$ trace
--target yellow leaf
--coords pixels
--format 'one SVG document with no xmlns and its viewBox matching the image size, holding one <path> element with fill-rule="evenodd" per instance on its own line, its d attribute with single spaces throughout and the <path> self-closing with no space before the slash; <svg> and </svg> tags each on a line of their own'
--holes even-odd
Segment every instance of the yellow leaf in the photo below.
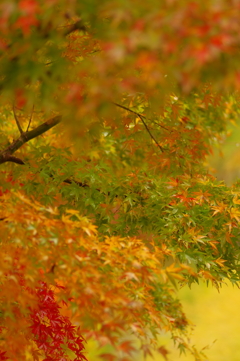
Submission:
<svg viewBox="0 0 240 361">
<path fill-rule="evenodd" d="M 219 266 L 224 268 L 224 266 L 225 268 L 224 263 L 227 261 L 220 258 L 218 258 L 218 259 L 214 261 L 214 262 L 218 264 Z"/>
<path fill-rule="evenodd" d="M 239 199 L 235 196 L 233 199 L 233 203 L 236 204 L 240 204 L 240 199 Z"/>
<path fill-rule="evenodd" d="M 239 219 L 240 215 L 240 210 L 234 207 L 232 207 L 229 212 L 230 214 L 231 219 L 236 219 L 239 223 L 240 221 L 240 217 Z"/>
</svg>

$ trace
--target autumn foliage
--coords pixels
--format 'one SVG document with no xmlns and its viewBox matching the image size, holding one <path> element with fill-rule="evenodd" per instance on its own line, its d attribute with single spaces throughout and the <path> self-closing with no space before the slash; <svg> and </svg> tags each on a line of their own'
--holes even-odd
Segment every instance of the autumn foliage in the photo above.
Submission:
<svg viewBox="0 0 240 361">
<path fill-rule="evenodd" d="M 114 0 L 62 1 L 11 0 L 0 3 L 0 166 L 0 231 L 1 237 L 0 262 L 0 360 L 79 361 L 89 359 L 83 345 L 89 340 L 94 340 L 101 350 L 101 359 L 112 361 L 126 361 L 158 351 L 167 361 L 169 351 L 156 339 L 161 331 L 170 332 L 173 341 L 182 352 L 187 350 L 198 360 L 205 356 L 188 341 L 189 323 L 177 298 L 176 288 L 203 280 L 219 289 L 226 278 L 236 285 L 239 281 L 239 247 L 240 191 L 238 182 L 230 188 L 209 174 L 207 158 L 230 122 L 234 123 L 239 117 L 240 5 L 239 1 L 178 1 L 172 0 L 126 1 Z"/>
</svg>

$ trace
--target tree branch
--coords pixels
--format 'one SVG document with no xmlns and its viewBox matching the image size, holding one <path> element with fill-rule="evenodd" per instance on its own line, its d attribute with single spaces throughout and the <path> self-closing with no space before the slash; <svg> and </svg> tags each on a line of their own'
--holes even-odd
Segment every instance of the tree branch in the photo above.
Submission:
<svg viewBox="0 0 240 361">
<path fill-rule="evenodd" d="M 67 184 L 71 184 L 75 183 L 76 184 L 80 187 L 86 188 L 85 187 L 89 188 L 89 185 L 88 184 L 84 182 L 85 183 L 76 180 L 74 179 L 72 180 L 68 178 L 62 181 Z"/>
<path fill-rule="evenodd" d="M 13 162 L 19 164 L 24 164 L 24 162 L 20 159 L 12 156 L 12 154 L 16 152 L 20 147 L 32 139 L 33 139 L 46 132 L 52 128 L 56 125 L 61 122 L 62 118 L 62 117 L 58 115 L 48 120 L 39 126 L 34 129 L 30 131 L 22 132 L 20 137 L 16 140 L 11 143 L 6 149 L 0 152 L 0 164 L 2 164 L 6 162 Z"/>
<path fill-rule="evenodd" d="M 23 165 L 25 164 L 21 159 L 14 156 L 9 155 L 7 159 L 8 162 L 12 162 L 18 164 Z"/>
<path fill-rule="evenodd" d="M 87 30 L 86 26 L 83 24 L 81 20 L 78 21 L 72 25 L 71 26 L 64 34 L 66 36 L 77 30 L 83 31 L 86 32 Z"/>
<path fill-rule="evenodd" d="M 117 103 L 113 102 L 114 105 L 134 114 L 138 116 L 142 122 L 145 128 L 152 139 L 158 147 L 163 154 L 164 152 L 164 150 L 162 146 L 158 143 L 156 139 L 151 132 L 144 119 L 146 117 L 139 113 L 132 110 L 131 109 Z"/>
</svg>

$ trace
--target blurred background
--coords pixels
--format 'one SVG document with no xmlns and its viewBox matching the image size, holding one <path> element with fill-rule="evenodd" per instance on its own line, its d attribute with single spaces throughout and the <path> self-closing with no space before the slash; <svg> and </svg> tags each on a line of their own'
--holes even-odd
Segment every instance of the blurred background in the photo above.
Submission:
<svg viewBox="0 0 240 361">
<path fill-rule="evenodd" d="M 228 130 L 226 134 L 222 135 L 222 140 L 221 138 L 215 146 L 213 154 L 207 159 L 208 164 L 210 173 L 214 175 L 218 180 L 223 180 L 229 187 L 240 178 L 240 122 L 237 124 L 229 124 Z"/>
<path fill-rule="evenodd" d="M 207 357 L 206 360 L 213 361 L 240 361 L 240 314 L 239 310 L 240 302 L 240 289 L 228 283 L 223 286 L 219 292 L 209 284 L 209 288 L 203 283 L 199 285 L 195 284 L 190 289 L 185 287 L 179 291 L 178 295 L 182 302 L 185 313 L 193 325 L 193 329 L 191 337 L 191 342 L 195 345 L 198 350 L 202 350 Z M 169 347 L 171 352 L 168 356 L 168 361 L 192 361 L 195 359 L 190 355 L 180 355 L 178 350 L 172 346 L 170 339 L 166 336 L 159 339 L 160 343 Z M 156 354 L 152 360 L 163 361 L 163 357 Z M 148 361 L 152 359 L 148 358 Z"/>
</svg>

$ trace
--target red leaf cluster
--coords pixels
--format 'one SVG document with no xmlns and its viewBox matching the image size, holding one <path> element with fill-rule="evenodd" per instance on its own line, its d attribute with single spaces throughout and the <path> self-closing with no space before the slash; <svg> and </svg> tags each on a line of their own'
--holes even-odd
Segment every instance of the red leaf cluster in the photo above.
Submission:
<svg viewBox="0 0 240 361">
<path fill-rule="evenodd" d="M 83 343 L 83 338 L 76 335 L 76 327 L 72 325 L 68 318 L 61 315 L 59 311 L 60 307 L 57 303 L 54 297 L 54 292 L 48 288 L 46 283 L 41 282 L 41 286 L 35 291 L 39 300 L 37 309 L 32 310 L 31 315 L 32 323 L 31 327 L 34 338 L 39 350 L 44 350 L 46 357 L 44 361 L 65 360 L 69 359 L 64 350 L 64 346 L 74 352 L 76 356 L 73 361 L 81 361 L 86 359 L 82 352 L 84 348 Z"/>
<path fill-rule="evenodd" d="M 69 356 L 69 352 L 75 354 L 74 361 L 82 361 L 87 360 L 83 354 L 84 346 L 83 344 L 84 340 L 74 325 L 73 326 L 68 317 L 64 316 L 60 313 L 60 307 L 55 299 L 54 292 L 49 288 L 45 282 L 40 282 L 40 286 L 33 290 L 23 286 L 25 283 L 23 279 L 21 283 L 24 292 L 36 296 L 37 300 L 37 304 L 36 307 L 30 308 L 30 315 L 25 317 L 31 331 L 30 336 L 31 340 L 36 344 L 37 348 L 31 350 L 34 360 L 39 360 L 39 356 L 42 351 L 45 357 L 42 361 L 66 361 L 70 360 Z M 9 360 L 9 358 L 6 351 L 0 351 L 0 360 Z M 3 328 L 0 328 L 0 333 L 3 333 Z M 16 307 L 15 314 L 19 313 Z"/>
</svg>

